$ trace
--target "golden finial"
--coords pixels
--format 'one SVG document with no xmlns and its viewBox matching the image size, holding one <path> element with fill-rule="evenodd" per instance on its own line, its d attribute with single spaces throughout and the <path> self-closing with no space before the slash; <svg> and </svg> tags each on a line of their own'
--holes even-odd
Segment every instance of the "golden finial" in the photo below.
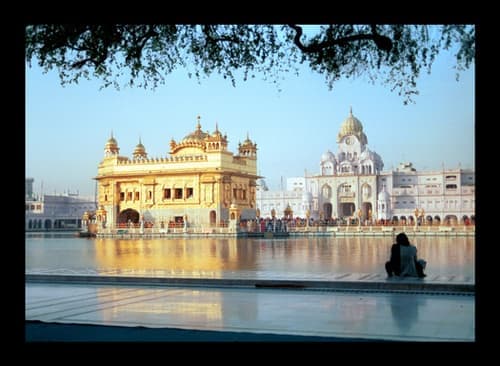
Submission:
<svg viewBox="0 0 500 366">
<path fill-rule="evenodd" d="M 201 126 L 200 121 L 201 117 L 199 114 L 197 117 L 197 130 L 201 130 Z"/>
</svg>

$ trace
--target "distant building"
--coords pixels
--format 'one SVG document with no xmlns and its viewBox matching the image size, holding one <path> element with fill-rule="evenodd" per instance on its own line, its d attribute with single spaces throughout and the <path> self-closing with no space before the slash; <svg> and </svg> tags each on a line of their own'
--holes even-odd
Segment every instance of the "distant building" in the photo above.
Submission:
<svg viewBox="0 0 500 366">
<path fill-rule="evenodd" d="M 67 194 L 53 195 L 41 194 L 39 198 L 34 198 L 32 187 L 34 178 L 26 178 L 25 222 L 25 230 L 30 231 L 75 230 L 82 227 L 81 218 L 85 211 L 92 211 L 96 209 L 95 200 L 89 197 L 81 197 L 77 194 L 72 194 L 68 192 Z"/>
<path fill-rule="evenodd" d="M 379 193 L 377 199 L 377 217 L 385 219 L 414 219 L 418 216 L 427 222 L 440 221 L 456 223 L 475 218 L 475 172 L 471 169 L 463 169 L 459 168 L 420 172 L 413 168 L 412 163 L 402 163 L 396 171 L 384 172 L 378 176 Z M 415 213 L 416 208 L 419 212 Z"/>
<path fill-rule="evenodd" d="M 116 139 L 111 135 L 104 148 L 104 157 L 99 165 L 96 179 L 98 183 L 98 199 L 99 209 L 106 211 L 106 226 L 114 227 L 129 223 L 148 222 L 158 227 L 172 223 L 182 223 L 186 221 L 191 226 L 215 226 L 230 219 L 230 208 L 236 209 L 242 219 L 254 219 L 256 214 L 255 197 L 257 174 L 257 145 L 247 137 L 245 141 L 239 144 L 237 155 L 227 150 L 228 140 L 219 130 L 217 125 L 212 133 L 202 131 L 199 116 L 196 129 L 178 142 L 172 139 L 170 143 L 170 156 L 155 158 L 148 157 L 145 147 L 141 142 L 136 146 L 131 158 L 119 155 L 119 148 Z"/>
<path fill-rule="evenodd" d="M 383 171 L 384 164 L 380 156 L 368 148 L 368 140 L 361 123 L 351 112 L 341 125 L 337 138 L 337 155 L 328 150 L 320 158 L 319 174 L 289 179 L 293 182 L 297 182 L 295 190 L 288 186 L 286 191 L 271 191 L 263 189 L 258 195 L 257 206 L 264 216 L 274 209 L 279 217 L 283 216 L 285 207 L 295 207 L 294 216 L 304 217 L 307 210 L 313 219 L 329 220 L 334 219 L 359 218 L 364 221 L 369 220 L 405 220 L 458 222 L 475 218 L 475 175 L 472 169 L 444 169 L 437 171 L 417 171 L 411 163 L 403 163 L 394 171 Z M 296 194 L 302 178 L 306 181 L 301 195 Z"/>
<path fill-rule="evenodd" d="M 309 199 L 309 194 L 304 190 L 306 181 L 304 177 L 294 177 L 292 178 L 287 178 L 287 183 L 286 190 L 282 190 L 270 191 L 267 186 L 264 179 L 259 179 L 257 183 L 257 206 L 259 210 L 259 216 L 263 218 L 271 218 L 274 214 L 277 218 L 281 218 L 285 216 L 300 217 L 305 217 L 307 208 L 308 208 L 307 203 Z"/>
<path fill-rule="evenodd" d="M 34 198 L 33 193 L 33 186 L 34 178 L 26 178 L 25 181 L 25 199 L 27 200 L 32 199 Z"/>
</svg>

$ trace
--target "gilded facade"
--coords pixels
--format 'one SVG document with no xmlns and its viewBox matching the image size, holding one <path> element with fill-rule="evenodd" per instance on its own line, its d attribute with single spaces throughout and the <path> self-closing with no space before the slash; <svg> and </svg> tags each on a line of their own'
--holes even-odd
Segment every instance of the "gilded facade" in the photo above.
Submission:
<svg viewBox="0 0 500 366">
<path fill-rule="evenodd" d="M 239 144 L 237 154 L 228 151 L 228 138 L 219 131 L 217 124 L 213 133 L 202 131 L 199 116 L 196 129 L 179 141 L 171 140 L 169 156 L 157 158 L 149 157 L 141 140 L 135 148 L 131 158 L 120 155 L 117 141 L 112 134 L 105 146 L 103 159 L 99 165 L 96 179 L 98 183 L 98 206 L 105 211 L 107 227 L 117 227 L 131 223 L 143 222 L 160 228 L 172 223 L 181 223 L 195 227 L 216 226 L 230 219 L 230 208 L 237 207 L 241 219 L 255 219 L 256 209 L 257 152 L 257 146 L 248 136 L 244 142 Z"/>
</svg>

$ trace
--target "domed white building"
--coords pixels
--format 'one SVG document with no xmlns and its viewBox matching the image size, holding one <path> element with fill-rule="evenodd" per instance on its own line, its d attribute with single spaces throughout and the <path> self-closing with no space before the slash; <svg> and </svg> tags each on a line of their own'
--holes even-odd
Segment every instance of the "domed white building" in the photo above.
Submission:
<svg viewBox="0 0 500 366">
<path fill-rule="evenodd" d="M 341 124 L 337 137 L 337 152 L 325 151 L 320 157 L 319 174 L 305 175 L 302 195 L 298 195 L 296 191 L 287 186 L 287 191 L 267 191 L 263 194 L 257 195 L 257 207 L 263 212 L 270 212 L 273 208 L 278 212 L 283 212 L 284 207 L 297 207 L 294 216 L 306 217 L 306 212 L 315 220 L 358 218 L 364 222 L 368 220 L 415 220 L 457 222 L 475 217 L 475 175 L 472 169 L 444 169 L 433 171 L 419 172 L 409 163 L 403 163 L 395 170 L 383 171 L 384 165 L 382 158 L 374 151 L 368 148 L 368 140 L 360 120 L 354 116 L 351 109 L 348 116 Z"/>
<path fill-rule="evenodd" d="M 363 126 L 359 119 L 354 116 L 351 109 L 349 115 L 342 123 L 337 136 L 337 155 L 328 150 L 322 155 L 320 161 L 320 174 L 306 177 L 306 189 L 312 195 L 309 204 L 311 208 L 311 216 L 315 219 L 326 219 L 359 215 L 368 216 L 376 206 L 377 176 L 382 170 L 384 165 L 382 160 L 378 154 L 367 148 L 368 140 L 363 130 Z"/>
</svg>

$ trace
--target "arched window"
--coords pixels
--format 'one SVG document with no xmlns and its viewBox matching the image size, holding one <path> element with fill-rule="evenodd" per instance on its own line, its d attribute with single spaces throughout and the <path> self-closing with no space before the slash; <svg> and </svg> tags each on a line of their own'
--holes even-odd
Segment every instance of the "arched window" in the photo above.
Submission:
<svg viewBox="0 0 500 366">
<path fill-rule="evenodd" d="M 362 187 L 362 194 L 364 199 L 367 199 L 371 197 L 371 188 L 368 184 L 364 184 Z"/>
<path fill-rule="evenodd" d="M 328 199 L 331 198 L 331 188 L 330 186 L 325 184 L 322 188 L 322 195 L 324 199 Z"/>
</svg>

